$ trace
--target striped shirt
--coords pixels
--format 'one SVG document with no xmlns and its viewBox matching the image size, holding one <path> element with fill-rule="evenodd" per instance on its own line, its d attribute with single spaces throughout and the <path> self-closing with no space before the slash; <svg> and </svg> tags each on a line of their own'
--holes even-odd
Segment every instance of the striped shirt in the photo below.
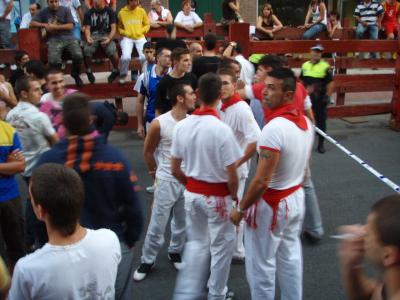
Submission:
<svg viewBox="0 0 400 300">
<path fill-rule="evenodd" d="M 360 17 L 361 22 L 365 22 L 369 24 L 367 25 L 375 25 L 379 16 L 384 13 L 384 10 L 382 6 L 379 2 L 373 0 L 369 3 L 368 4 L 363 1 L 360 1 L 357 5 L 355 9 L 354 16 L 356 17 Z"/>
</svg>

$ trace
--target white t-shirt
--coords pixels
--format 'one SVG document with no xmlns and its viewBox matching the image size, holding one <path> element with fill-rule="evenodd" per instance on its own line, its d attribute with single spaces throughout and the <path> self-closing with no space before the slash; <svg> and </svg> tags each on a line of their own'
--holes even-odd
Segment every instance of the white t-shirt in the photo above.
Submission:
<svg viewBox="0 0 400 300">
<path fill-rule="evenodd" d="M 43 153 L 49 149 L 48 141 L 46 138 L 55 134 L 55 131 L 48 116 L 44 113 L 39 111 L 37 107 L 30 103 L 21 100 L 7 115 L 6 120 L 16 129 L 22 144 L 26 162 L 26 166 L 25 170 L 22 174 L 23 176 L 30 177 L 33 169 L 42 153 Z"/>
<path fill-rule="evenodd" d="M 89 299 L 93 300 L 98 299 L 115 299 L 115 283 L 118 265 L 121 259 L 120 243 L 115 233 L 107 229 L 92 230 L 86 229 L 87 233 L 82 240 L 74 244 L 63 246 L 56 246 L 47 243 L 40 249 L 31 254 L 20 259 L 16 265 L 12 280 L 12 284 L 9 295 L 9 300 L 27 300 L 31 299 L 50 300 L 56 299 L 61 300 Z"/>
<path fill-rule="evenodd" d="M 186 176 L 212 183 L 228 182 L 228 177 L 226 171 L 226 167 L 234 163 L 242 157 L 243 153 L 234 136 L 231 128 L 216 117 L 207 115 L 203 116 L 192 115 L 177 123 L 173 133 L 173 139 L 171 151 L 171 156 L 183 160 L 185 166 L 183 169 Z"/>
<path fill-rule="evenodd" d="M 182 12 L 184 11 L 180 11 L 175 18 L 174 22 L 176 23 L 177 22 L 182 24 L 186 26 L 189 26 L 197 24 L 202 22 L 201 18 L 194 12 L 192 10 L 189 15 L 186 15 Z"/>
<path fill-rule="evenodd" d="M 246 84 L 251 84 L 254 76 L 255 74 L 255 69 L 252 63 L 245 59 L 243 55 L 237 55 L 236 57 L 235 55 L 235 60 L 239 62 L 241 66 L 240 79 Z"/>
<path fill-rule="evenodd" d="M 220 117 L 223 122 L 230 126 L 238 143 L 244 153 L 247 146 L 252 143 L 257 142 L 261 133 L 261 131 L 256 121 L 249 105 L 245 101 L 241 101 L 237 103 L 228 107 L 223 111 L 219 110 Z M 249 172 L 249 168 L 250 160 L 242 165 L 238 168 L 238 174 L 239 178 L 247 178 Z"/>
<path fill-rule="evenodd" d="M 8 3 L 9 5 L 10 0 L 0 0 L 0 16 L 3 16 L 6 10 Z M 6 17 L 7 20 L 11 20 L 11 11 Z"/>
<path fill-rule="evenodd" d="M 59 2 L 61 6 L 67 7 L 70 8 L 71 12 L 72 15 L 75 23 L 80 23 L 80 21 L 77 10 L 81 5 L 80 1 L 78 0 L 60 0 Z"/>
<path fill-rule="evenodd" d="M 25 13 L 22 18 L 20 25 L 20 29 L 28 29 L 31 21 L 32 20 L 32 16 L 30 12 L 26 13 Z"/>
<path fill-rule="evenodd" d="M 159 17 L 156 11 L 152 9 L 151 9 L 149 13 L 150 21 L 152 23 L 157 23 L 155 22 L 159 21 Z M 162 5 L 161 7 L 161 21 L 166 21 L 169 13 L 170 13 L 170 11 L 164 7 Z"/>
<path fill-rule="evenodd" d="M 313 126 L 310 120 L 306 117 L 308 128 L 306 131 L 299 128 L 292 122 L 282 117 L 277 117 L 266 124 L 261 133 L 258 143 L 258 150 L 265 148 L 272 151 L 280 151 L 280 158 L 275 171 L 269 184 L 269 188 L 277 189 L 280 190 L 292 187 L 302 183 L 312 148 L 314 136 L 314 131 Z"/>
</svg>

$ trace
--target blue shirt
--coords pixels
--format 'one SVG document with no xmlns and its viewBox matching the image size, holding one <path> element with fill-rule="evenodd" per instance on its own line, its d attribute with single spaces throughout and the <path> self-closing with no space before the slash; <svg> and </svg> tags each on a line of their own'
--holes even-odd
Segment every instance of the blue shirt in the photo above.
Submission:
<svg viewBox="0 0 400 300">
<path fill-rule="evenodd" d="M 10 153 L 17 149 L 23 150 L 21 144 L 15 129 L 10 125 L 4 121 L 0 121 L 0 163 L 6 162 Z M 9 176 L 5 175 L 0 175 L 0 202 L 5 202 L 13 199 L 19 196 L 19 191 L 17 183 L 15 179 L 14 175 Z"/>
</svg>

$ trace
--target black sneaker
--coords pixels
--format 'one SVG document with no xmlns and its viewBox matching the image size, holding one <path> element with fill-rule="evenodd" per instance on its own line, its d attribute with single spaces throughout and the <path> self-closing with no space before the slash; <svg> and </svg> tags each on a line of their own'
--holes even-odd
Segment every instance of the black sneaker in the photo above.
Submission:
<svg viewBox="0 0 400 300">
<path fill-rule="evenodd" d="M 109 75 L 107 79 L 108 81 L 108 83 L 112 83 L 120 74 L 120 72 L 118 71 L 112 71 L 110 75 Z"/>
<path fill-rule="evenodd" d="M 82 80 L 79 75 L 75 75 L 73 76 L 72 76 L 75 81 L 75 83 L 78 88 L 83 86 L 84 84 Z"/>
<path fill-rule="evenodd" d="M 168 258 L 173 264 L 175 268 L 176 269 L 178 270 L 182 269 L 183 265 L 181 255 L 178 253 L 168 253 Z"/>
<path fill-rule="evenodd" d="M 154 263 L 150 264 L 142 263 L 135 271 L 133 275 L 133 279 L 136 281 L 140 281 L 144 280 L 154 267 Z"/>
<path fill-rule="evenodd" d="M 91 84 L 94 84 L 95 82 L 95 77 L 93 73 L 91 72 L 86 72 L 87 76 L 88 79 Z"/>
</svg>

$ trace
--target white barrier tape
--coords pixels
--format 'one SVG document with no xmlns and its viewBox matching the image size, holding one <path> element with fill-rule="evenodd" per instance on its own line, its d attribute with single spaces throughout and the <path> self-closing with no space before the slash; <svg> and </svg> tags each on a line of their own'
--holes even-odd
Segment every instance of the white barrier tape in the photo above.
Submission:
<svg viewBox="0 0 400 300">
<path fill-rule="evenodd" d="M 384 175 L 380 173 L 373 168 L 364 161 L 354 154 L 352 153 L 339 143 L 317 127 L 315 127 L 316 132 L 321 135 L 330 142 L 336 146 L 344 152 L 350 157 L 356 161 L 362 166 L 388 186 L 392 189 L 398 193 L 400 193 L 400 187 L 392 181 L 384 176 Z"/>
</svg>

